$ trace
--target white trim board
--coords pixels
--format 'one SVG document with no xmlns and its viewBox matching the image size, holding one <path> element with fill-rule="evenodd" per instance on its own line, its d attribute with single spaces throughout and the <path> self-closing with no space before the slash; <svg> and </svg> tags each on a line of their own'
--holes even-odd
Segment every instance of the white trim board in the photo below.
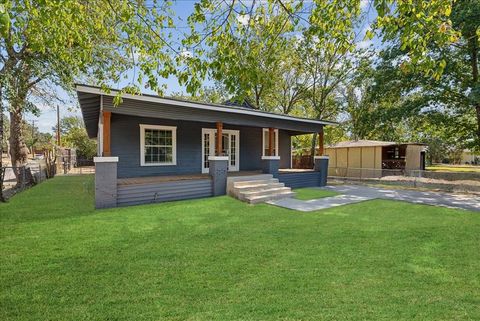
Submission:
<svg viewBox="0 0 480 321">
<path fill-rule="evenodd" d="M 202 128 L 201 146 L 202 154 L 202 164 L 201 162 L 202 169 L 202 173 L 208 173 L 209 169 L 204 167 L 205 151 L 204 146 L 205 148 L 205 135 L 206 133 L 210 134 L 209 149 L 211 155 L 209 157 L 225 157 L 229 158 L 229 156 L 214 156 L 215 150 L 215 140 L 214 138 L 217 131 L 215 128 Z M 222 132 L 223 133 L 229 134 L 229 148 L 233 134 L 236 138 L 235 154 L 236 154 L 235 164 L 236 166 L 232 168 L 229 161 L 228 168 L 228 172 L 235 172 L 240 170 L 240 131 L 238 130 L 223 129 Z"/>
<path fill-rule="evenodd" d="M 275 155 L 273 156 L 279 156 L 279 147 L 278 149 L 279 143 L 279 131 L 278 129 L 274 129 L 275 150 Z M 268 134 L 269 129 L 267 128 L 263 128 L 262 131 L 262 157 L 266 156 L 270 156 L 268 155 L 264 155 L 265 151 L 265 144 L 266 146 L 265 137 L 265 132 L 267 132 Z"/>
<path fill-rule="evenodd" d="M 119 157 L 114 157 L 108 156 L 110 157 L 94 157 L 94 163 L 106 163 L 117 162 L 119 161 Z"/>
</svg>

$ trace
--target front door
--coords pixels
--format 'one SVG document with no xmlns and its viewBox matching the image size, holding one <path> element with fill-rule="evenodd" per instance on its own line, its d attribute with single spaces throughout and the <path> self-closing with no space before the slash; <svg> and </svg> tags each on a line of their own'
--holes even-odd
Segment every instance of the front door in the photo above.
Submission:
<svg viewBox="0 0 480 321">
<path fill-rule="evenodd" d="M 222 139 L 223 147 L 222 154 L 229 157 L 228 164 L 228 171 L 239 171 L 239 130 L 222 130 Z M 215 155 L 215 144 L 217 132 L 216 129 L 212 129 L 202 128 L 202 173 L 209 173 L 209 166 L 208 157 Z"/>
</svg>

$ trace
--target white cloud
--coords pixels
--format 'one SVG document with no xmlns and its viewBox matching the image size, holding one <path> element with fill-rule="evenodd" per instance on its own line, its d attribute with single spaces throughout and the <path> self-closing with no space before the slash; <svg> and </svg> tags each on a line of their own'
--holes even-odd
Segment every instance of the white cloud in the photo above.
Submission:
<svg viewBox="0 0 480 321">
<path fill-rule="evenodd" d="M 186 58 L 186 59 L 191 58 L 193 57 L 193 53 L 192 52 L 185 49 L 180 53 L 181 57 Z"/>
<path fill-rule="evenodd" d="M 240 24 L 244 26 L 248 25 L 248 24 L 250 20 L 250 15 L 248 14 L 241 14 L 237 16 L 237 20 Z"/>
<path fill-rule="evenodd" d="M 373 43 L 371 40 L 365 40 L 358 42 L 356 45 L 358 49 L 366 49 L 370 47 Z"/>
</svg>

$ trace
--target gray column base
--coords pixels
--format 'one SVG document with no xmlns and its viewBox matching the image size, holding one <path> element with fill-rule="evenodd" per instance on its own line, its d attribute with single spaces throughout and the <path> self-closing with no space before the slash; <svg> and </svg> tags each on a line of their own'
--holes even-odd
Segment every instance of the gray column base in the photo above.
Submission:
<svg viewBox="0 0 480 321">
<path fill-rule="evenodd" d="M 117 206 L 117 169 L 118 157 L 94 157 L 95 167 L 95 208 L 99 209 L 104 208 L 109 208 Z"/>
<path fill-rule="evenodd" d="M 274 178 L 275 177 L 278 177 L 280 158 L 279 156 L 263 156 L 262 159 L 262 172 L 265 174 L 272 174 Z"/>
<path fill-rule="evenodd" d="M 328 168 L 329 157 L 327 156 L 315 156 L 314 159 L 314 170 L 320 172 L 319 186 L 327 186 Z"/>
<path fill-rule="evenodd" d="M 209 162 L 209 173 L 212 178 L 212 184 L 213 196 L 226 195 L 227 183 L 228 160 L 228 156 L 211 156 L 208 158 Z"/>
</svg>

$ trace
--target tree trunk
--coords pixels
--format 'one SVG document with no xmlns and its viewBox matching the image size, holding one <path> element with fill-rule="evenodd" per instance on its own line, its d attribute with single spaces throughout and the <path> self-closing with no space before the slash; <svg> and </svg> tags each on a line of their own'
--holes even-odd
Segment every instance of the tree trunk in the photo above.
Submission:
<svg viewBox="0 0 480 321">
<path fill-rule="evenodd" d="M 480 150 L 480 103 L 477 103 L 475 107 L 476 108 L 477 124 L 477 132 L 478 146 L 477 146 Z"/>
<path fill-rule="evenodd" d="M 22 97 L 24 99 L 19 99 L 12 102 L 12 109 L 10 112 L 10 153 L 11 161 L 17 181 L 17 185 L 20 185 L 25 178 L 23 175 L 24 171 L 21 170 L 20 167 L 25 166 L 27 162 L 28 158 L 28 149 L 24 141 L 22 130 L 22 123 L 23 125 L 22 114 L 23 104 L 25 103 L 25 99 Z"/>
<path fill-rule="evenodd" d="M 3 111 L 4 113 L 2 91 L 2 87 L 0 84 L 0 202 L 4 202 L 6 201 L 3 194 L 3 184 L 5 172 L 3 168 L 3 153 L 4 133 L 4 116 Z"/>
<path fill-rule="evenodd" d="M 478 46 L 478 39 L 474 33 L 469 39 L 470 61 L 472 69 L 472 87 L 479 91 L 480 87 L 478 62 L 478 58 L 479 60 L 478 53 L 479 49 Z M 477 100 L 474 105 L 476 110 L 477 122 L 477 143 L 480 149 L 480 101 L 478 101 L 478 92 L 476 96 Z"/>
</svg>

